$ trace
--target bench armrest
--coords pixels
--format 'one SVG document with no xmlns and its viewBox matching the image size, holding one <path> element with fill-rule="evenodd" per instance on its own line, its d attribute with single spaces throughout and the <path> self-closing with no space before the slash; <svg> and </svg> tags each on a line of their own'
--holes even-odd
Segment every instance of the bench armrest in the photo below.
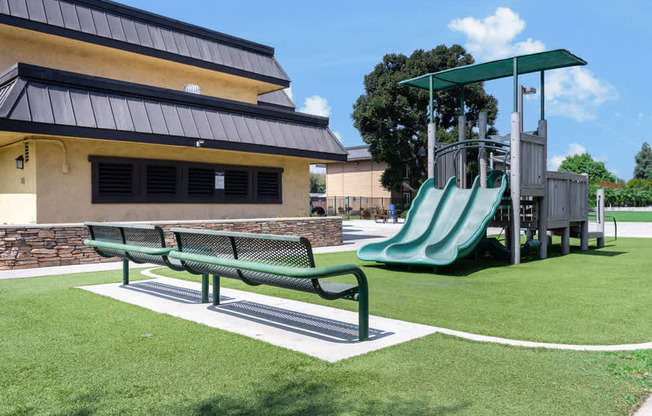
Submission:
<svg viewBox="0 0 652 416">
<path fill-rule="evenodd" d="M 137 246 L 118 243 L 107 242 L 98 240 L 85 239 L 83 244 L 94 247 L 114 250 L 137 253 L 151 255 L 169 255 L 171 251 L 176 251 L 176 248 L 154 248 Z"/>
</svg>

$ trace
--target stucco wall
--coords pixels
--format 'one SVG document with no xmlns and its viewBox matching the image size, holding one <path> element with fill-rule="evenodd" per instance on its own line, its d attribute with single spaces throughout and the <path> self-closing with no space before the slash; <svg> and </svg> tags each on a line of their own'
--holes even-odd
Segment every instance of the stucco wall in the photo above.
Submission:
<svg viewBox="0 0 652 416">
<path fill-rule="evenodd" d="M 188 83 L 199 85 L 203 95 L 213 96 L 252 103 L 257 103 L 257 94 L 280 89 L 274 85 L 218 72 L 92 44 L 0 24 L 0 72 L 5 70 L 17 62 L 21 62 L 74 72 L 160 87 L 180 91 Z"/>
<path fill-rule="evenodd" d="M 23 172 L 15 168 L 14 158 L 22 152 L 22 146 L 0 149 L 0 171 L 3 175 L 0 184 L 0 206 L 1 222 L 11 224 L 77 222 L 84 221 L 149 221 L 258 218 L 307 216 L 309 208 L 309 160 L 290 157 L 192 148 L 117 142 L 100 140 L 59 138 L 67 148 L 68 173 L 63 173 L 63 149 L 57 142 L 38 139 L 29 139 L 30 146 L 30 161 Z M 283 204 L 91 204 L 91 164 L 88 160 L 89 155 L 139 158 L 236 165 L 274 167 L 283 169 L 282 180 Z M 26 185 L 19 185 L 21 176 L 25 178 Z"/>
<path fill-rule="evenodd" d="M 20 155 L 24 155 L 24 144 L 21 142 L 0 148 L 0 224 L 23 223 L 32 223 L 36 221 L 35 164 L 30 153 L 30 160 L 24 164 L 24 169 L 20 170 L 16 168 L 15 159 Z"/>
<path fill-rule="evenodd" d="M 387 198 L 391 197 L 391 193 L 382 187 L 380 183 L 380 178 L 386 167 L 386 163 L 375 163 L 370 160 L 362 160 L 360 161 L 352 161 L 344 163 L 337 163 L 327 164 L 326 188 L 327 196 L 357 196 L 379 198 Z"/>
</svg>

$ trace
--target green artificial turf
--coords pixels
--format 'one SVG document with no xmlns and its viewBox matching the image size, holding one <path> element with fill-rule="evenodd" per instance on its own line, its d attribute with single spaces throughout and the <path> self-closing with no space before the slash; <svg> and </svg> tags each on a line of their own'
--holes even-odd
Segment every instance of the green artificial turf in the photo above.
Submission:
<svg viewBox="0 0 652 416">
<path fill-rule="evenodd" d="M 647 342 L 652 340 L 652 310 L 650 306 L 652 258 L 652 239 L 620 238 L 616 240 L 608 237 L 604 248 L 580 252 L 578 240 L 571 239 L 571 255 L 561 256 L 558 237 L 549 250 L 549 259 L 538 260 L 534 252 L 525 257 L 521 265 L 513 265 L 488 258 L 458 261 L 450 266 L 439 268 L 436 275 L 431 269 L 398 267 L 388 268 L 375 263 L 358 261 L 353 251 L 316 256 L 317 266 L 352 263 L 363 266 L 370 283 L 370 314 L 485 335 L 531 341 L 596 345 Z M 325 301 L 311 294 L 263 286 L 253 288 L 233 279 L 222 279 L 224 286 L 354 310 L 358 305 L 344 301 Z M 198 277 L 162 268 L 156 271 L 163 275 L 199 281 Z"/>
<path fill-rule="evenodd" d="M 605 215 L 609 217 L 610 216 L 615 218 L 617 222 L 652 222 L 652 211 L 605 211 Z M 606 218 L 607 223 L 613 220 L 610 218 Z"/>
<path fill-rule="evenodd" d="M 652 351 L 624 353 L 577 352 L 519 348 L 473 342 L 437 334 L 335 363 L 329 363 L 263 342 L 161 314 L 74 288 L 78 286 L 121 281 L 121 271 L 0 281 L 0 415 L 375 415 L 628 415 L 652 389 Z M 440 274 L 385 269 L 364 263 L 371 290 L 372 314 L 493 335 L 554 341 L 583 342 L 617 339 L 623 342 L 651 341 L 649 332 L 642 334 L 650 317 L 644 299 L 651 291 L 644 278 L 650 268 L 652 240 L 620 239 L 604 249 L 510 266 L 484 258 L 481 262 L 464 261 L 439 270 Z M 322 304 L 316 296 L 272 288 L 254 288 L 259 291 Z M 316 256 L 320 265 L 357 261 L 353 252 Z M 355 310 L 357 304 L 343 300 L 323 303 L 335 307 Z M 609 322 L 595 329 L 601 319 Z"/>
</svg>

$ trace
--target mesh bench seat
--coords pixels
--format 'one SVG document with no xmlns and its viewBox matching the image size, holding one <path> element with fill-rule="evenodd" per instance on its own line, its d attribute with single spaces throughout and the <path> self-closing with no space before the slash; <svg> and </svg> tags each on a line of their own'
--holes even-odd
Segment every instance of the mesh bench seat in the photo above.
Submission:
<svg viewBox="0 0 652 416">
<path fill-rule="evenodd" d="M 213 274 L 213 304 L 219 305 L 220 277 L 238 279 L 249 285 L 267 285 L 316 294 L 327 300 L 346 299 L 359 301 L 359 338 L 362 342 L 368 338 L 368 292 L 366 276 L 360 268 L 354 265 L 342 265 L 316 268 L 309 240 L 302 237 L 256 234 L 177 228 L 171 228 L 177 240 L 177 250 L 169 252 L 169 257 L 179 260 L 185 269 L 194 274 L 202 274 L 202 283 L 207 279 L 209 274 Z M 357 281 L 357 285 L 325 281 L 326 277 L 353 275 Z"/>
<path fill-rule="evenodd" d="M 84 244 L 93 247 L 98 255 L 105 257 L 117 257 L 123 259 L 123 285 L 129 285 L 129 261 L 140 264 L 151 263 L 166 266 L 174 270 L 180 271 L 185 270 L 180 262 L 169 257 L 169 252 L 175 249 L 166 247 L 164 232 L 160 227 L 151 225 L 139 225 L 115 223 L 105 223 L 85 222 L 92 238 L 84 240 Z"/>
</svg>

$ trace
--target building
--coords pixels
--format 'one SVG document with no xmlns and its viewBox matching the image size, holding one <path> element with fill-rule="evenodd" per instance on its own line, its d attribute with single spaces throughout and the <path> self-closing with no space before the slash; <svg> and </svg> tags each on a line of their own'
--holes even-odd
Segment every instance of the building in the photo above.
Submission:
<svg viewBox="0 0 652 416">
<path fill-rule="evenodd" d="M 326 165 L 326 181 L 327 205 L 335 207 L 345 206 L 354 207 L 354 211 L 362 207 L 376 206 L 388 208 L 390 204 L 409 204 L 412 199 L 414 192 L 404 186 L 403 192 L 390 191 L 381 186 L 380 178 L 388 165 L 384 162 L 373 162 L 368 145 L 346 147 L 348 153 L 346 162 L 330 163 Z"/>
<path fill-rule="evenodd" d="M 94 221 L 145 221 L 304 216 L 309 214 L 309 164 L 346 160 L 346 152 L 328 128 L 328 119 L 299 113 L 283 91 L 291 82 L 275 58 L 273 48 L 108 1 L 92 0 L 0 0 L 0 77 L 0 223 L 16 224 Z"/>
</svg>

